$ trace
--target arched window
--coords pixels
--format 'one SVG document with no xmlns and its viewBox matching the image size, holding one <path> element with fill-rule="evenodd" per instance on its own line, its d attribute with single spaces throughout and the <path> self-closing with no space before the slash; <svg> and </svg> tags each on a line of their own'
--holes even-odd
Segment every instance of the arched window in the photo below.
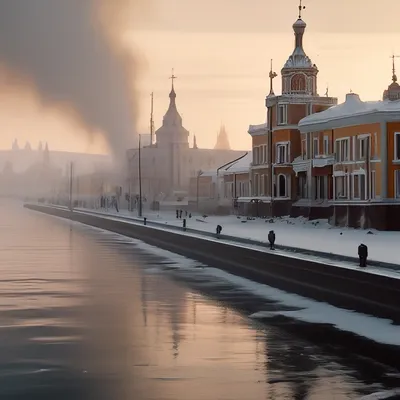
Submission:
<svg viewBox="0 0 400 400">
<path fill-rule="evenodd" d="M 306 80 L 304 75 L 302 74 L 297 74 L 293 76 L 291 82 L 291 91 L 294 92 L 305 92 L 306 86 Z"/>
<path fill-rule="evenodd" d="M 287 197 L 286 184 L 286 176 L 281 174 L 278 178 L 278 183 L 279 197 Z"/>
</svg>

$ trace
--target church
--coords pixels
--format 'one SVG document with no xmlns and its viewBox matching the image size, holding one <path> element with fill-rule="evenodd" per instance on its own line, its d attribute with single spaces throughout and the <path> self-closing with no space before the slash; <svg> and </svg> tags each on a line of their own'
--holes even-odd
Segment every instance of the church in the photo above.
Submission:
<svg viewBox="0 0 400 400">
<path fill-rule="evenodd" d="M 188 195 L 190 178 L 201 175 L 203 171 L 217 170 L 226 164 L 241 157 L 246 151 L 231 150 L 225 126 L 221 126 L 214 149 L 200 149 L 197 145 L 195 135 L 191 147 L 189 143 L 189 132 L 183 125 L 182 118 L 177 109 L 174 81 L 176 77 L 172 74 L 172 87 L 169 96 L 170 100 L 168 109 L 164 115 L 161 127 L 155 131 L 156 142 L 145 144 L 142 136 L 138 148 L 128 150 L 128 178 L 129 192 L 133 195 L 139 194 L 139 158 L 140 160 L 140 169 L 142 196 L 148 201 L 175 201 L 179 198 L 184 200 Z"/>
</svg>

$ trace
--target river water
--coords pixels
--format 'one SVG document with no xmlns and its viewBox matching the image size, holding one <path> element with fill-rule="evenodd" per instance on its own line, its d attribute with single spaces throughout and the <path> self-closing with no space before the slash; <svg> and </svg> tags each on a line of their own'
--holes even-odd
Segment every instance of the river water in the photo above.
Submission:
<svg viewBox="0 0 400 400">
<path fill-rule="evenodd" d="M 247 317 L 251 312 L 260 308 L 260 301 L 221 281 L 210 281 L 204 267 L 188 260 L 185 269 L 159 251 L 134 240 L 86 226 L 24 209 L 18 204 L 4 203 L 0 210 L 0 399 L 138 399 L 192 400 L 325 399 L 359 399 L 366 395 L 387 389 L 395 371 L 368 361 L 351 362 L 295 336 L 279 326 L 268 326 Z"/>
</svg>

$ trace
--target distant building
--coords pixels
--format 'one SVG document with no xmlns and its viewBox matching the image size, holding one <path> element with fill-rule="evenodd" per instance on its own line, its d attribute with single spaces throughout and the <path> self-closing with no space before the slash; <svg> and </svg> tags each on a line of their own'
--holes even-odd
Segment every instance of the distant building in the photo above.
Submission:
<svg viewBox="0 0 400 400">
<path fill-rule="evenodd" d="M 230 150 L 230 146 L 228 136 L 224 125 L 222 125 L 219 132 L 217 136 L 217 140 L 214 149 L 217 150 Z"/>
<path fill-rule="evenodd" d="M 227 143 L 229 148 L 207 149 L 200 149 L 197 145 L 196 136 L 194 136 L 193 147 L 189 147 L 189 132 L 183 125 L 182 118 L 178 111 L 176 103 L 176 94 L 173 81 L 173 75 L 171 91 L 169 95 L 170 101 L 168 109 L 163 118 L 162 125 L 155 133 L 156 143 L 142 146 L 140 153 L 141 161 L 141 176 L 142 196 L 151 201 L 172 201 L 184 198 L 188 203 L 189 184 L 190 178 L 196 176 L 200 170 L 215 170 L 227 163 L 236 159 L 246 152 L 230 150 L 226 134 L 222 133 L 220 142 L 225 148 Z M 136 196 L 139 192 L 139 148 L 128 150 L 128 191 Z"/>
<path fill-rule="evenodd" d="M 252 155 L 250 151 L 239 160 L 229 163 L 217 171 L 216 170 L 202 171 L 194 177 L 190 178 L 190 197 L 193 201 L 200 212 L 224 214 L 229 214 L 236 213 L 244 214 L 248 212 L 247 207 L 252 205 L 248 202 L 238 202 L 238 199 L 247 199 L 250 195 L 250 168 Z"/>
<path fill-rule="evenodd" d="M 50 151 L 47 142 L 44 147 L 40 142 L 39 146 L 34 150 L 28 141 L 22 150 L 15 139 L 12 144 L 11 150 L 0 150 L 0 196 L 54 196 L 68 191 L 66 180 L 69 174 L 69 166 L 72 161 L 74 164 L 74 174 L 77 178 L 79 175 L 92 174 L 100 169 L 111 166 L 111 157 L 104 155 L 77 153 L 58 151 Z"/>
</svg>

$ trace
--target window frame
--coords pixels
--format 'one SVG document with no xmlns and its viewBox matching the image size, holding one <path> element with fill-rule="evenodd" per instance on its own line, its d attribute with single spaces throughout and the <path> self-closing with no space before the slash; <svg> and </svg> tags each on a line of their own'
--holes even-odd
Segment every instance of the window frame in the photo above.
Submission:
<svg viewBox="0 0 400 400">
<path fill-rule="evenodd" d="M 286 103 L 280 103 L 282 104 L 278 104 L 277 111 L 277 125 L 287 125 L 288 121 L 288 104 Z M 281 122 L 280 115 L 280 110 L 283 109 L 283 119 Z"/>
<path fill-rule="evenodd" d="M 396 161 L 400 161 L 400 154 L 398 154 L 398 150 L 397 141 L 398 139 L 400 142 L 400 132 L 395 132 L 394 135 L 394 160 Z M 399 144 L 400 146 L 400 143 Z"/>
<path fill-rule="evenodd" d="M 319 138 L 317 137 L 313 137 L 313 158 L 316 158 L 320 156 L 319 147 Z M 316 142 L 316 147 L 315 145 Z"/>
<path fill-rule="evenodd" d="M 340 138 L 335 140 L 335 156 L 336 162 L 341 163 L 350 161 L 350 153 L 351 148 L 350 137 L 345 137 L 347 138 Z M 347 144 L 347 157 L 344 157 L 342 153 L 342 142 L 346 142 Z M 337 146 L 339 143 L 339 151 L 340 152 L 336 153 Z"/>
<path fill-rule="evenodd" d="M 324 136 L 323 141 L 323 150 L 325 156 L 326 154 L 326 156 L 330 154 L 329 151 L 329 136 Z"/>
<path fill-rule="evenodd" d="M 287 164 L 288 162 L 288 144 L 286 143 L 277 143 L 276 146 L 276 164 Z M 280 153 L 280 148 L 283 148 L 284 150 L 284 155 L 283 160 L 281 160 Z"/>
<path fill-rule="evenodd" d="M 396 199 L 400 199 L 400 170 L 395 170 L 394 173 L 395 186 L 394 197 Z"/>
</svg>

